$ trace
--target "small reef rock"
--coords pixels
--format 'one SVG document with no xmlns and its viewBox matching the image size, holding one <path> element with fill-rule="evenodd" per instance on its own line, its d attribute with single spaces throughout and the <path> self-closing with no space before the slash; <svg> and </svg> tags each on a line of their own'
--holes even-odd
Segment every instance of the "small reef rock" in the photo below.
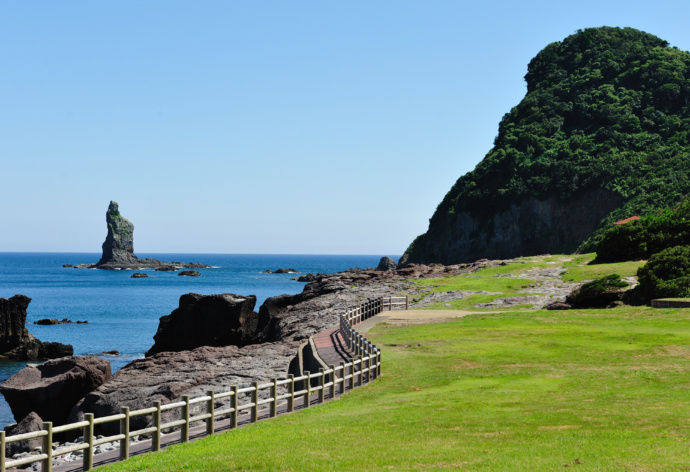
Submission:
<svg viewBox="0 0 690 472">
<path fill-rule="evenodd" d="M 263 272 L 263 273 L 270 274 L 299 274 L 300 272 L 294 269 L 290 268 L 280 268 L 274 271 L 269 269 L 268 269 Z"/>
<path fill-rule="evenodd" d="M 173 265 L 164 265 L 166 266 L 157 267 L 155 270 L 155 271 L 160 272 L 173 272 L 178 270 L 179 269 L 175 266 Z"/>
<path fill-rule="evenodd" d="M 135 273 L 129 278 L 146 278 L 150 277 L 146 274 L 144 273 Z"/>
<path fill-rule="evenodd" d="M 290 280 L 296 280 L 299 282 L 313 282 L 319 280 L 317 279 L 323 275 L 324 274 L 318 274 L 308 273 L 308 274 L 293 278 Z"/>
<path fill-rule="evenodd" d="M 33 411 L 46 421 L 52 421 L 57 425 L 65 424 L 74 405 L 88 393 L 97 388 L 112 376 L 109 362 L 94 356 L 72 356 L 63 358 L 51 360 L 39 365 L 29 365 L 10 378 L 0 386 L 0 391 L 8 403 L 16 420 L 19 421 Z"/>
<path fill-rule="evenodd" d="M 9 298 L 0 298 L 0 359 L 27 360 L 43 360 L 73 355 L 73 346 L 54 342 L 42 342 L 29 333 L 25 326 L 28 306 L 31 301 L 29 297 L 19 294 Z"/>
<path fill-rule="evenodd" d="M 48 325 L 69 324 L 88 324 L 88 321 L 84 320 L 85 321 L 77 321 L 75 322 L 66 318 L 61 319 L 63 320 L 53 319 L 41 319 L 32 323 L 38 325 Z"/>
<path fill-rule="evenodd" d="M 160 318 L 158 331 L 154 336 L 155 345 L 145 354 L 149 357 L 160 352 L 190 350 L 202 346 L 222 346 L 235 345 L 240 346 L 255 343 L 262 338 L 262 332 L 270 321 L 269 315 L 253 312 L 256 301 L 256 296 L 241 296 L 228 293 L 217 295 L 202 295 L 191 293 L 180 296 L 179 307 L 170 314 Z"/>
<path fill-rule="evenodd" d="M 376 269 L 378 271 L 389 271 L 396 270 L 397 266 L 396 262 L 392 259 L 389 257 L 382 257 Z"/>
<path fill-rule="evenodd" d="M 113 270 L 135 270 L 147 268 L 172 267 L 176 270 L 178 268 L 211 268 L 207 265 L 198 263 L 164 262 L 150 258 L 138 258 L 133 251 L 133 237 L 134 225 L 120 214 L 117 202 L 111 201 L 106 214 L 106 219 L 108 230 L 106 238 L 102 246 L 102 256 L 97 264 L 79 264 L 75 266 L 66 263 L 63 267 L 108 269 Z"/>
<path fill-rule="evenodd" d="M 4 429 L 6 436 L 11 436 L 39 431 L 42 430 L 43 419 L 34 412 L 31 412 L 16 424 L 6 426 Z M 7 444 L 5 447 L 5 457 L 11 457 L 16 454 L 33 451 L 34 448 L 42 446 L 42 437 Z"/>
<path fill-rule="evenodd" d="M 178 276 L 190 276 L 194 277 L 201 276 L 201 275 L 198 271 L 194 270 L 185 270 L 187 271 L 182 271 L 178 273 Z"/>
</svg>

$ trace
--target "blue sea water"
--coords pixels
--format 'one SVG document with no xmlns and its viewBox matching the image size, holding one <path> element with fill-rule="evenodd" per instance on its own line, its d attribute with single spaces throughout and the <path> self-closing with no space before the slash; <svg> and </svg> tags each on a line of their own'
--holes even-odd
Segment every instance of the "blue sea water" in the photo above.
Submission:
<svg viewBox="0 0 690 472">
<path fill-rule="evenodd" d="M 165 261 L 200 262 L 214 267 L 209 269 L 198 269 L 202 277 L 183 277 L 174 272 L 156 272 L 152 269 L 139 271 L 149 274 L 148 278 L 131 279 L 132 271 L 63 268 L 62 264 L 96 263 L 101 254 L 89 253 L 0 253 L 0 297 L 8 298 L 16 294 L 24 294 L 32 299 L 27 311 L 27 329 L 40 340 L 72 344 L 76 355 L 98 355 L 110 361 L 113 373 L 132 360 L 141 357 L 152 345 L 160 317 L 168 314 L 177 307 L 180 295 L 191 292 L 203 294 L 232 293 L 242 295 L 257 295 L 257 309 L 265 299 L 275 295 L 301 293 L 305 283 L 290 280 L 295 274 L 264 274 L 265 269 L 292 268 L 304 274 L 309 272 L 334 273 L 353 267 L 376 267 L 381 256 L 331 255 L 245 255 L 201 254 L 136 254 L 140 257 L 150 257 Z M 0 384 L 27 364 L 19 362 L 0 361 Z M 45 326 L 31 324 L 42 318 L 68 318 L 73 321 L 86 320 L 89 324 L 69 324 Z M 0 426 L 15 422 L 3 398 L 0 402 Z M 106 356 L 101 353 L 113 350 L 120 351 L 120 356 Z"/>
</svg>

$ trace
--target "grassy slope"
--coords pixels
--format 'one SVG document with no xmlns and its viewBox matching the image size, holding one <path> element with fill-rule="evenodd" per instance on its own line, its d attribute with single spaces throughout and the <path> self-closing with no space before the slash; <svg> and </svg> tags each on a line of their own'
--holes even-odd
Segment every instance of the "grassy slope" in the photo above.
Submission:
<svg viewBox="0 0 690 472">
<path fill-rule="evenodd" d="M 545 257 L 539 256 L 515 259 L 514 262 L 506 265 L 483 269 L 468 275 L 423 280 L 417 281 L 418 285 L 431 287 L 429 292 L 464 291 L 484 291 L 498 293 L 493 295 L 483 294 L 472 295 L 462 299 L 445 302 L 437 302 L 427 307 L 427 309 L 453 309 L 486 311 L 492 308 L 475 308 L 477 304 L 491 302 L 496 299 L 512 295 L 530 295 L 524 292 L 539 283 L 529 278 L 531 269 L 558 268 L 566 269 L 561 278 L 564 282 L 583 282 L 595 279 L 608 274 L 616 273 L 623 277 L 636 275 L 637 269 L 643 265 L 645 261 L 637 261 L 607 264 L 589 265 L 595 257 L 595 253 L 573 256 L 558 255 Z M 526 309 L 532 305 L 524 305 Z"/>
<path fill-rule="evenodd" d="M 690 313 L 683 310 L 654 310 L 647 308 L 620 308 L 612 310 L 545 312 L 479 313 L 454 322 L 401 328 L 380 324 L 370 335 L 384 350 L 384 375 L 379 381 L 329 404 L 159 453 L 146 455 L 102 470 L 259 470 L 264 471 L 391 470 L 552 471 L 571 466 L 583 471 L 659 471 L 690 470 L 690 457 L 687 450 L 690 353 Z"/>
</svg>

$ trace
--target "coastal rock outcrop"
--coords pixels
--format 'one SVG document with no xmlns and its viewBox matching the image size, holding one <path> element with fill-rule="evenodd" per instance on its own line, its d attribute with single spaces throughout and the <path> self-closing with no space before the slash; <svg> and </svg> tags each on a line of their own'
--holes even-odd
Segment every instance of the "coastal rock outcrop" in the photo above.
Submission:
<svg viewBox="0 0 690 472">
<path fill-rule="evenodd" d="M 43 419 L 34 412 L 31 412 L 17 423 L 6 427 L 4 429 L 6 436 L 11 436 L 34 432 L 42 430 Z M 5 457 L 11 457 L 16 454 L 24 452 L 31 452 L 36 447 L 42 446 L 42 438 L 37 438 L 16 442 L 10 443 L 5 446 Z"/>
<path fill-rule="evenodd" d="M 179 306 L 168 315 L 160 317 L 158 330 L 154 337 L 155 344 L 146 354 L 147 358 L 160 352 L 190 350 L 202 346 L 211 346 L 246 345 L 260 341 L 264 330 L 269 323 L 270 317 L 253 311 L 256 303 L 256 296 L 241 296 L 227 293 L 218 295 L 203 295 L 191 293 L 180 296 Z"/>
<path fill-rule="evenodd" d="M 396 262 L 392 259 L 389 257 L 382 257 L 376 269 L 376 270 L 381 271 L 389 271 L 396 270 L 397 266 Z"/>
<path fill-rule="evenodd" d="M 198 272 L 199 271 L 194 270 L 185 270 L 187 271 L 182 271 L 177 274 L 179 276 L 186 276 L 197 277 L 202 275 Z"/>
<path fill-rule="evenodd" d="M 10 378 L 0 386 L 0 391 L 8 403 L 16 420 L 19 421 L 33 411 L 46 421 L 52 421 L 57 425 L 66 423 L 70 412 L 76 403 L 88 393 L 101 385 L 112 376 L 109 362 L 94 356 L 73 356 L 48 361 L 39 365 L 29 365 Z"/>
<path fill-rule="evenodd" d="M 32 299 L 19 294 L 9 298 L 0 298 L 0 359 L 29 360 L 38 360 L 58 358 L 73 354 L 73 346 L 54 342 L 42 342 L 29 333 L 26 327 L 27 308 Z"/>
</svg>

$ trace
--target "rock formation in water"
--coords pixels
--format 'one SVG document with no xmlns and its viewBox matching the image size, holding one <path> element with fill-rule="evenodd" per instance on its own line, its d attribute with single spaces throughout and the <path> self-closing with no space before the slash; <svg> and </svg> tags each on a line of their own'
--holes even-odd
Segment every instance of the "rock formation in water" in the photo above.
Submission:
<svg viewBox="0 0 690 472">
<path fill-rule="evenodd" d="M 218 295 L 202 295 L 191 293 L 180 296 L 179 306 L 168 315 L 161 317 L 157 332 L 154 336 L 154 345 L 146 354 L 147 358 L 160 352 L 190 350 L 203 346 L 242 346 L 263 341 L 262 333 L 269 323 L 270 318 L 253 311 L 256 303 L 256 296 L 241 296 L 227 293 Z"/>
<path fill-rule="evenodd" d="M 73 355 L 73 346 L 54 342 L 42 342 L 29 333 L 25 325 L 27 314 L 27 309 L 31 299 L 23 295 L 18 294 L 10 298 L 0 298 L 0 359 L 25 360 L 38 360 L 51 359 Z"/>
<path fill-rule="evenodd" d="M 112 376 L 109 362 L 94 356 L 74 356 L 51 360 L 39 365 L 29 365 L 10 378 L 0 386 L 0 391 L 8 403 L 16 420 L 20 421 L 32 411 L 36 413 L 45 421 L 53 421 L 56 425 L 65 424 L 74 405 L 88 393 L 100 386 Z"/>
<path fill-rule="evenodd" d="M 106 219 L 108 230 L 106 238 L 102 246 L 102 256 L 97 264 L 79 264 L 75 266 L 70 264 L 64 264 L 63 267 L 108 269 L 113 270 L 135 270 L 149 268 L 165 271 L 180 268 L 201 269 L 211 267 L 205 264 L 190 262 L 186 263 L 178 262 L 165 262 L 150 258 L 138 258 L 134 253 L 133 237 L 134 225 L 120 214 L 117 202 L 111 201 L 106 214 Z"/>
<path fill-rule="evenodd" d="M 473 171 L 459 178 L 438 206 L 430 221 L 427 232 L 412 242 L 401 259 L 400 266 L 410 263 L 458 264 L 484 258 L 494 259 L 594 249 L 604 232 L 616 221 L 671 206 L 690 193 L 690 142 L 685 131 L 690 125 L 690 53 L 674 48 L 658 37 L 630 28 L 588 28 L 544 48 L 528 65 L 526 97 L 502 118 L 493 147 Z"/>
<path fill-rule="evenodd" d="M 108 230 L 106 238 L 102 246 L 102 257 L 96 266 L 102 266 L 108 264 L 133 264 L 138 262 L 138 258 L 134 254 L 133 237 L 134 225 L 120 214 L 117 202 L 111 201 L 106 214 L 106 219 Z"/>
</svg>

